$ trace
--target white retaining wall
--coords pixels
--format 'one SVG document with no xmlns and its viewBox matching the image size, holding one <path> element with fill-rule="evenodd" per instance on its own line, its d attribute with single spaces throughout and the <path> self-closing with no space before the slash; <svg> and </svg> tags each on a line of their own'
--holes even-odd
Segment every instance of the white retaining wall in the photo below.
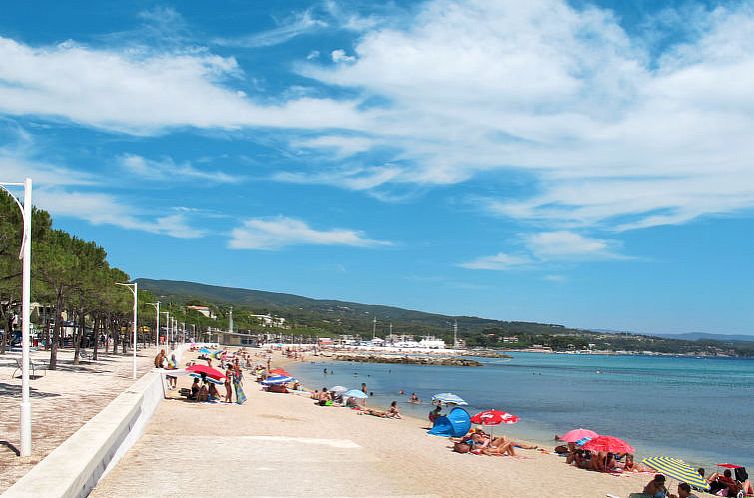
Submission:
<svg viewBox="0 0 754 498">
<path fill-rule="evenodd" d="M 165 396 L 164 376 L 156 371 L 150 371 L 135 382 L 13 485 L 2 494 L 2 498 L 30 498 L 34 497 L 57 498 L 75 498 L 86 497 L 96 485 L 100 478 L 112 469 L 133 444 L 139 439 L 160 402 Z M 178 363 L 189 345 L 181 345 L 174 350 Z"/>
</svg>

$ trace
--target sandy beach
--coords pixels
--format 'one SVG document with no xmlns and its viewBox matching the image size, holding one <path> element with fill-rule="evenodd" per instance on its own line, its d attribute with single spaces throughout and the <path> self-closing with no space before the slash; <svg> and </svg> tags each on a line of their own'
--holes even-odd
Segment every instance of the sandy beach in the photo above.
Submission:
<svg viewBox="0 0 754 498">
<path fill-rule="evenodd" d="M 244 384 L 248 400 L 244 405 L 195 403 L 174 399 L 163 402 L 141 438 L 113 471 L 103 479 L 93 493 L 93 497 L 160 496 L 220 496 L 230 493 L 237 496 L 433 496 L 604 497 L 608 494 L 624 497 L 641 489 L 650 476 L 628 474 L 617 476 L 586 471 L 564 464 L 564 458 L 534 450 L 519 450 L 520 458 L 453 454 L 447 439 L 426 435 L 427 421 L 410 418 L 394 420 L 362 415 L 345 408 L 316 406 L 308 397 L 264 392 L 248 378 Z M 275 352 L 272 367 L 285 366 L 286 361 Z M 188 387 L 190 378 L 179 378 L 179 387 Z M 506 428 L 506 434 L 515 437 L 515 428 Z"/>
<path fill-rule="evenodd" d="M 50 371 L 46 369 L 49 358 L 49 351 L 32 351 L 31 358 L 38 365 L 43 365 L 43 369 L 37 369 L 37 377 L 30 380 L 30 392 L 32 407 L 32 456 L 24 458 L 18 457 L 15 452 L 19 437 L 19 410 L 21 384 L 20 371 L 10 378 L 17 366 L 15 358 L 20 358 L 20 352 L 10 352 L 0 358 L 0 441 L 0 492 L 5 490 L 102 409 L 132 383 L 132 354 L 105 355 L 100 351 L 98 361 L 83 361 L 78 365 L 72 365 L 73 351 L 69 349 L 59 350 L 58 370 Z M 137 361 L 138 375 L 142 375 L 152 368 L 155 349 L 138 350 Z"/>
</svg>

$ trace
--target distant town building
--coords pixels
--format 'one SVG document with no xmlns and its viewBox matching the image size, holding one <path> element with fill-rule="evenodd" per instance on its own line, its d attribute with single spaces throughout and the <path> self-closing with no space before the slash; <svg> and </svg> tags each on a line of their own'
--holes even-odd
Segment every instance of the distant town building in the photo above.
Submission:
<svg viewBox="0 0 754 498">
<path fill-rule="evenodd" d="M 287 328 L 286 323 L 286 319 L 282 317 L 273 316 L 269 314 L 259 315 L 261 314 L 254 314 L 249 316 L 256 318 L 259 322 L 261 326 L 266 327 L 270 327 Z"/>
</svg>

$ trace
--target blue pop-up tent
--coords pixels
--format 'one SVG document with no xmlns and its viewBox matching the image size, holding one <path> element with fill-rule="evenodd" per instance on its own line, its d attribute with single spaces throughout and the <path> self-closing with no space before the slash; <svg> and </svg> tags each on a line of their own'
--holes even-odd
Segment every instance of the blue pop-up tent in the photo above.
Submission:
<svg viewBox="0 0 754 498">
<path fill-rule="evenodd" d="M 429 434 L 446 437 L 461 437 L 468 433 L 471 427 L 471 423 L 470 416 L 467 411 L 459 407 L 454 407 L 447 416 L 442 416 L 435 419 L 432 429 L 427 432 Z"/>
</svg>

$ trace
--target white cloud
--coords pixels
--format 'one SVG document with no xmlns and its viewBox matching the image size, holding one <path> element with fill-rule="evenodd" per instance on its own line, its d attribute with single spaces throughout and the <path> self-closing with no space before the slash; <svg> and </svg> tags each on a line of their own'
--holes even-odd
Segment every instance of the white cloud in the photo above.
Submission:
<svg viewBox="0 0 754 498">
<path fill-rule="evenodd" d="M 589 238 L 572 232 L 563 231 L 530 234 L 525 237 L 525 244 L 534 256 L 543 261 L 578 259 L 621 259 L 624 258 L 613 251 L 618 242 L 609 240 Z"/>
<path fill-rule="evenodd" d="M 337 49 L 333 51 L 332 50 L 331 55 L 332 61 L 336 63 L 349 63 L 354 62 L 356 58 L 352 56 L 348 56 L 344 50 L 340 49 Z"/>
<path fill-rule="evenodd" d="M 317 173 L 304 173 L 284 172 L 276 173 L 271 177 L 275 180 L 290 183 L 332 185 L 351 190 L 372 190 L 400 176 L 402 172 L 400 168 L 389 166 L 366 168 L 357 167 Z"/>
<path fill-rule="evenodd" d="M 619 242 L 614 240 L 590 238 L 568 231 L 556 231 L 527 234 L 521 236 L 523 248 L 518 254 L 499 253 L 495 255 L 480 257 L 472 261 L 459 264 L 459 266 L 469 269 L 494 270 L 504 271 L 526 266 L 533 268 L 535 264 L 539 267 L 547 263 L 555 263 L 592 260 L 612 260 L 629 259 L 618 253 Z M 549 275 L 544 279 L 555 281 L 556 277 Z"/>
<path fill-rule="evenodd" d="M 525 255 L 514 255 L 501 252 L 495 255 L 480 257 L 471 261 L 458 264 L 463 268 L 479 270 L 508 270 L 525 266 L 531 265 L 534 261 Z"/>
<path fill-rule="evenodd" d="M 0 113 L 12 115 L 31 115 L 66 119 L 84 125 L 136 134 L 151 134 L 173 127 L 236 129 L 241 127 L 332 128 L 340 127 L 358 129 L 362 120 L 355 108 L 357 102 L 307 98 L 295 98 L 278 105 L 259 105 L 229 86 L 232 80 L 244 77 L 235 59 L 216 56 L 200 51 L 152 53 L 141 50 L 96 50 L 70 42 L 50 47 L 35 48 L 0 36 L 0 88 Z"/>
<path fill-rule="evenodd" d="M 220 171 L 205 171 L 197 169 L 189 163 L 176 164 L 169 157 L 159 161 L 147 159 L 138 155 L 126 154 L 119 157 L 118 160 L 121 166 L 132 174 L 150 179 L 159 180 L 183 181 L 200 180 L 204 182 L 221 183 L 236 183 L 242 180 L 240 177 L 233 176 Z"/>
<path fill-rule="evenodd" d="M 306 57 L 307 60 L 314 60 L 319 58 L 320 54 L 320 52 L 316 50 L 312 50 L 314 51 L 309 52 L 307 56 Z"/>
<path fill-rule="evenodd" d="M 754 3 L 748 2 L 692 17 L 686 44 L 669 47 L 657 57 L 656 48 L 626 35 L 610 11 L 592 7 L 574 8 L 561 0 L 542 0 L 529 2 L 473 0 L 438 0 L 424 3 L 413 18 L 366 31 L 354 48 L 355 59 L 351 64 L 306 66 L 302 73 L 328 84 L 362 90 L 365 95 L 379 96 L 387 103 L 363 111 L 367 130 L 376 141 L 393 145 L 406 171 L 392 182 L 412 181 L 424 185 L 457 183 L 470 179 L 480 172 L 520 170 L 533 175 L 538 193 L 530 197 L 489 201 L 494 213 L 556 227 L 605 226 L 621 230 L 686 222 L 707 214 L 734 212 L 754 206 L 754 152 L 754 55 Z"/>
<path fill-rule="evenodd" d="M 188 225 L 185 215 L 179 213 L 162 216 L 152 216 L 141 209 L 129 204 L 110 194 L 76 191 L 53 188 L 39 190 L 35 192 L 35 205 L 49 211 L 55 216 L 72 217 L 85 220 L 94 225 L 111 225 L 130 230 L 135 230 L 185 239 L 202 237 L 206 234 L 204 230 L 193 228 Z"/>
<path fill-rule="evenodd" d="M 362 232 L 347 229 L 317 230 L 312 228 L 305 222 L 297 219 L 280 216 L 275 218 L 264 219 L 260 218 L 246 220 L 242 227 L 234 228 L 228 247 L 235 249 L 278 249 L 286 246 L 307 244 L 314 245 L 340 245 L 364 247 L 384 246 L 392 244 L 389 242 L 365 238 Z"/>
<path fill-rule="evenodd" d="M 291 145 L 295 147 L 330 151 L 338 158 L 342 158 L 368 151 L 375 146 L 375 140 L 366 137 L 335 135 L 323 135 L 304 139 L 292 140 Z"/>
</svg>

